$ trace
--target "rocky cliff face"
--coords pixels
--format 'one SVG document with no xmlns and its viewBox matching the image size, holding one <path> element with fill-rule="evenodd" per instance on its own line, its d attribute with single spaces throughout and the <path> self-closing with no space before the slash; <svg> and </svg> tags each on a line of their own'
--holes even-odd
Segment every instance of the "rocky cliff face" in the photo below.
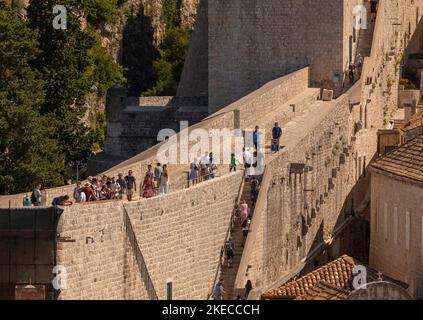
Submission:
<svg viewBox="0 0 423 320">
<path fill-rule="evenodd" d="M 163 11 L 163 4 L 165 0 L 125 0 L 120 8 L 119 13 L 115 20 L 111 23 L 100 23 L 96 28 L 102 39 L 102 44 L 111 54 L 116 61 L 124 67 L 126 76 L 129 83 L 135 84 L 129 94 L 138 96 L 140 92 L 154 85 L 152 77 L 152 62 L 157 56 L 157 48 L 161 41 L 166 30 Z M 182 27 L 189 28 L 193 28 L 196 18 L 198 5 L 200 0 L 176 0 L 179 11 Z M 95 95 L 87 98 L 87 103 L 88 109 L 86 121 L 91 124 L 97 113 L 104 110 L 105 106 L 104 97 L 98 97 Z M 10 4 L 16 7 L 24 17 L 25 14 L 25 7 L 29 4 L 30 0 L 11 0 Z M 82 20 L 82 24 L 87 23 Z"/>
<path fill-rule="evenodd" d="M 128 80 L 130 90 L 129 94 L 137 96 L 143 91 L 153 86 L 153 77 L 152 62 L 158 55 L 157 49 L 166 31 L 167 27 L 165 23 L 163 11 L 163 4 L 165 0 L 128 0 L 123 7 L 117 20 L 113 23 L 105 23 L 98 26 L 97 30 L 102 37 L 103 41 L 103 45 L 125 69 L 125 75 Z M 198 4 L 200 0 L 173 0 L 177 2 L 182 27 L 193 29 L 196 20 Z"/>
</svg>

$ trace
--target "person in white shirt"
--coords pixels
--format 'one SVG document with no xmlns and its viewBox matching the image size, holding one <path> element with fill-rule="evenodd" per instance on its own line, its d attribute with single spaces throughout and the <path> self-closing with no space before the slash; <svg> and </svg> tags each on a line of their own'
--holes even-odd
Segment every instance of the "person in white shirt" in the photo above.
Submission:
<svg viewBox="0 0 423 320">
<path fill-rule="evenodd" d="M 244 162 L 245 172 L 246 177 L 251 176 L 252 174 L 252 170 L 254 169 L 252 166 L 253 161 L 253 157 L 250 151 L 244 148 L 243 151 L 243 158 Z"/>
</svg>

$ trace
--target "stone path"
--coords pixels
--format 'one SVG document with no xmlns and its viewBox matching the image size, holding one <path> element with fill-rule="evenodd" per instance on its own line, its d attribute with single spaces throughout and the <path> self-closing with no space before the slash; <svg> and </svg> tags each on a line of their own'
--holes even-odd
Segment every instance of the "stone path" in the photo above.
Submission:
<svg viewBox="0 0 423 320">
<path fill-rule="evenodd" d="M 233 262 L 230 268 L 228 266 L 225 258 L 224 260 L 225 264 L 221 268 L 221 273 L 220 278 L 224 279 L 224 289 L 226 292 L 225 297 L 224 295 L 225 300 L 229 300 L 236 299 L 236 292 L 234 292 L 234 286 L 242 255 L 243 253 L 243 237 L 242 228 L 237 218 L 234 224 L 231 232 L 231 236 L 233 240 L 235 245 L 234 256 Z M 246 201 L 250 209 L 254 212 L 254 208 L 250 199 L 251 183 L 247 181 L 245 181 L 241 199 Z"/>
</svg>

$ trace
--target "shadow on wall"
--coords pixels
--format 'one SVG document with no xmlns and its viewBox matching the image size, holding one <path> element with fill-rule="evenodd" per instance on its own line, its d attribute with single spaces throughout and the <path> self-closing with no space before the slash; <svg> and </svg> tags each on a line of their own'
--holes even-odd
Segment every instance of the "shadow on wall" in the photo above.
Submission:
<svg viewBox="0 0 423 320">
<path fill-rule="evenodd" d="M 370 175 L 367 171 L 367 166 L 346 198 L 334 227 L 328 230 L 323 220 L 320 224 L 310 249 L 305 256 L 308 262 L 300 272 L 298 276 L 303 276 L 332 261 L 344 254 L 347 254 L 368 265 L 369 257 L 370 235 L 369 209 L 370 203 L 365 193 L 370 192 Z M 303 237 L 307 234 L 309 226 L 308 219 L 303 219 L 302 230 Z M 333 241 L 328 242 L 327 246 L 321 246 L 332 237 Z M 323 205 L 327 199 L 323 198 L 320 203 Z M 306 218 L 313 218 L 313 214 L 312 216 Z"/>
<path fill-rule="evenodd" d="M 140 7 L 139 12 L 134 16 L 129 17 L 126 25 L 123 31 L 122 52 L 122 64 L 124 68 L 126 77 L 128 84 L 128 92 L 129 96 L 140 96 L 140 93 L 154 86 L 153 61 L 158 57 L 158 52 L 154 45 L 154 29 L 152 26 L 151 19 L 145 15 L 143 7 Z"/>
</svg>

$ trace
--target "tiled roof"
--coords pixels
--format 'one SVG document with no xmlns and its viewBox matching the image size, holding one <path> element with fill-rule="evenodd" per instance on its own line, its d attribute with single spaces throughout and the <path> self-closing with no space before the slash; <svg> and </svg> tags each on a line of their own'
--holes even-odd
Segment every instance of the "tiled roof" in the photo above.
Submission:
<svg viewBox="0 0 423 320">
<path fill-rule="evenodd" d="M 364 265 L 348 255 L 344 255 L 339 258 L 308 274 L 296 280 L 291 281 L 279 288 L 271 290 L 261 296 L 263 300 L 303 299 L 312 300 L 323 299 L 328 300 L 345 299 L 350 292 L 354 290 L 352 282 L 354 277 L 353 272 L 355 265 Z M 367 267 L 367 282 L 377 281 L 381 279 L 401 285 L 402 287 L 406 287 L 407 285 L 380 274 L 376 271 Z"/>
<path fill-rule="evenodd" d="M 394 174 L 398 176 L 404 177 L 419 181 L 423 181 L 423 135 L 420 135 L 379 159 L 372 164 L 372 167 L 384 171 Z"/>
<path fill-rule="evenodd" d="M 324 281 L 321 281 L 315 285 L 304 294 L 298 297 L 294 300 L 346 300 L 351 291 L 343 289 L 332 285 Z"/>
<path fill-rule="evenodd" d="M 420 126 L 423 126 L 423 108 L 420 108 L 411 118 L 409 122 L 404 125 L 404 128 L 401 129 L 404 131 L 406 131 L 414 129 Z"/>
</svg>

